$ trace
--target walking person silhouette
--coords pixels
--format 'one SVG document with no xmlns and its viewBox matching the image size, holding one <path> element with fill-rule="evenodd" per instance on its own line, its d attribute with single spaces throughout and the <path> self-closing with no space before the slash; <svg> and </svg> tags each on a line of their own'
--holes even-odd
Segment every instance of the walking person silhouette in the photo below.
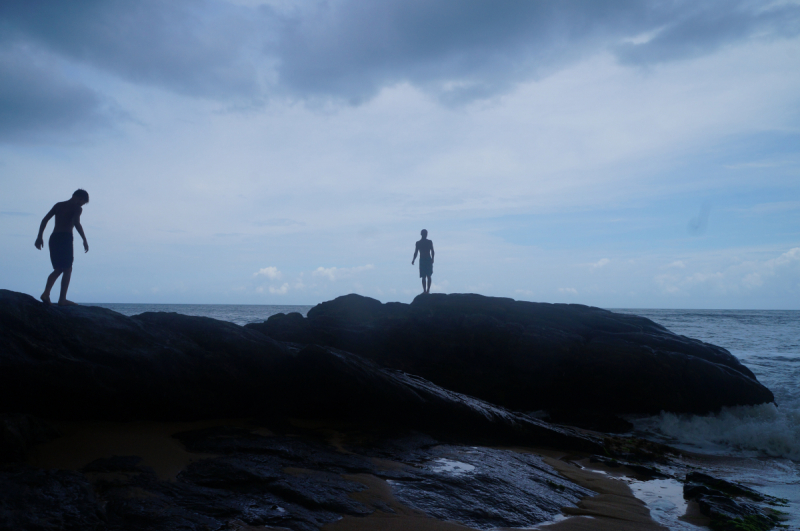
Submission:
<svg viewBox="0 0 800 531">
<path fill-rule="evenodd" d="M 83 206 L 89 202 L 89 195 L 84 189 L 78 189 L 73 194 L 71 199 L 55 204 L 41 222 L 38 236 L 35 242 L 35 247 L 40 250 L 44 247 L 43 234 L 49 219 L 55 216 L 55 226 L 48 242 L 51 262 L 54 270 L 48 277 L 45 289 L 40 298 L 45 304 L 51 304 L 50 295 L 51 290 L 58 277 L 63 274 L 58 305 L 62 306 L 76 304 L 66 299 L 71 276 L 73 260 L 73 239 L 72 228 L 76 229 L 82 238 L 85 253 L 90 249 L 80 221 Z"/>
<path fill-rule="evenodd" d="M 423 294 L 430 294 L 431 278 L 433 271 L 434 254 L 435 255 L 432 241 L 427 239 L 428 231 L 424 229 L 421 232 L 421 239 L 416 242 L 415 251 L 412 260 L 412 266 L 419 252 L 419 265 L 420 277 L 422 280 Z"/>
</svg>

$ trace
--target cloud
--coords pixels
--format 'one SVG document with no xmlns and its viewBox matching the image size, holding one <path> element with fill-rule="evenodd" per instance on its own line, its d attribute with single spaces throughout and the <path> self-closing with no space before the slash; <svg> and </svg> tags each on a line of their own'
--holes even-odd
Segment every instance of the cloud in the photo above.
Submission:
<svg viewBox="0 0 800 531">
<path fill-rule="evenodd" d="M 721 294 L 726 294 L 762 290 L 774 291 L 782 294 L 796 292 L 797 283 L 800 279 L 800 246 L 789 250 L 772 259 L 757 261 L 753 260 L 734 263 L 715 271 L 698 271 L 687 274 L 671 273 L 654 276 L 654 281 L 663 293 L 675 295 L 686 295 L 699 291 L 710 291 Z"/>
<path fill-rule="evenodd" d="M 686 265 L 683 261 L 679 260 L 678 260 L 671 263 L 666 266 L 668 268 L 674 268 L 683 269 L 687 266 Z"/>
<path fill-rule="evenodd" d="M 449 286 L 449 282 L 446 280 L 444 280 L 438 283 L 432 281 L 430 289 L 433 292 L 444 292 L 447 288 Z"/>
<path fill-rule="evenodd" d="M 759 287 L 763 285 L 763 280 L 760 273 L 751 273 L 747 275 L 742 279 L 742 285 L 748 288 L 755 288 Z"/>
<path fill-rule="evenodd" d="M 385 88 L 408 82 L 451 104 L 505 93 L 516 84 L 545 77 L 599 51 L 611 51 L 625 64 L 644 65 L 700 56 L 743 39 L 792 37 L 800 32 L 800 6 L 794 3 L 764 5 L 748 1 L 673 2 L 626 0 L 543 0 L 532 2 L 488 2 L 484 0 L 385 0 L 377 3 L 354 0 L 323 0 L 289 8 L 282 2 L 165 1 L 84 0 L 46 3 L 28 0 L 5 0 L 0 6 L 0 43 L 32 45 L 73 62 L 87 64 L 135 84 L 156 86 L 185 95 L 222 100 L 259 102 L 276 94 L 297 98 L 338 98 L 355 104 L 369 100 Z"/>
<path fill-rule="evenodd" d="M 287 283 L 283 283 L 280 288 L 270 287 L 269 288 L 269 292 L 273 294 L 277 294 L 281 295 L 286 294 L 289 290 L 289 284 Z"/>
<path fill-rule="evenodd" d="M 793 248 L 776 258 L 766 262 L 766 266 L 770 271 L 774 271 L 779 268 L 790 265 L 800 263 L 800 247 Z"/>
<path fill-rule="evenodd" d="M 253 224 L 257 226 L 270 227 L 287 227 L 291 226 L 304 225 L 304 223 L 296 220 L 284 218 L 273 218 L 264 220 L 254 221 Z"/>
<path fill-rule="evenodd" d="M 522 81 L 541 78 L 599 50 L 612 50 L 624 64 L 643 65 L 704 55 L 733 42 L 753 37 L 770 38 L 796 35 L 800 26 L 800 5 L 790 4 L 764 7 L 748 1 L 672 2 L 622 0 L 598 2 L 592 0 L 517 2 L 487 2 L 480 0 L 388 0 L 381 2 L 341 1 L 317 2 L 318 9 L 304 11 L 282 27 L 276 47 L 280 82 L 296 94 L 337 96 L 356 103 L 369 99 L 384 87 L 409 82 L 447 101 L 463 101 L 495 95 Z"/>
<path fill-rule="evenodd" d="M 564 294 L 577 295 L 578 291 L 574 288 L 558 288 L 559 292 Z"/>
<path fill-rule="evenodd" d="M 281 278 L 282 274 L 278 269 L 278 268 L 273 266 L 269 266 L 261 269 L 253 275 L 256 276 L 264 276 L 272 280 Z"/>
<path fill-rule="evenodd" d="M 78 0 L 68 3 L 19 0 L 5 0 L 0 8 L 0 28 L 5 30 L 6 39 L 40 47 L 71 60 L 82 62 L 112 73 L 131 82 L 160 86 L 179 93 L 195 96 L 225 98 L 257 95 L 258 89 L 257 73 L 248 49 L 256 44 L 251 41 L 259 34 L 254 21 L 262 11 L 242 8 L 222 2 L 178 0 L 166 2 L 151 0 L 128 2 L 121 0 Z"/>
<path fill-rule="evenodd" d="M 44 139 L 52 132 L 73 134 L 105 123 L 108 119 L 102 97 L 88 87 L 70 80 L 60 74 L 58 70 L 39 63 L 33 55 L 19 50 L 0 50 L 0 118 L 0 141 L 7 142 L 35 141 Z"/>
<path fill-rule="evenodd" d="M 610 263 L 610 259 L 606 258 L 603 258 L 598 261 L 594 263 L 591 264 L 591 268 L 594 269 L 598 269 L 603 267 Z"/>
<path fill-rule="evenodd" d="M 319 267 L 311 273 L 313 276 L 326 278 L 331 281 L 334 281 L 351 277 L 361 272 L 374 269 L 373 264 L 367 264 L 367 265 L 350 268 L 343 268 L 331 267 L 329 268 Z"/>
<path fill-rule="evenodd" d="M 723 1 L 675 2 L 671 10 L 665 11 L 671 16 L 660 21 L 664 25 L 642 42 L 627 42 L 616 47 L 616 52 L 621 61 L 628 64 L 650 64 L 692 58 L 710 53 L 729 43 L 743 40 L 755 35 L 768 38 L 797 36 L 800 31 L 800 7 L 795 3 L 779 3 L 727 2 Z"/>
</svg>

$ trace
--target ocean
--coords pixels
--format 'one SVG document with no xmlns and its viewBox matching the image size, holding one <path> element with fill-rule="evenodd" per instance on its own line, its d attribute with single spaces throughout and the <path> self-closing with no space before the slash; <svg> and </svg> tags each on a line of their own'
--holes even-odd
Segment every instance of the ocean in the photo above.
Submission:
<svg viewBox="0 0 800 531">
<path fill-rule="evenodd" d="M 713 475 L 745 484 L 767 494 L 789 500 L 789 506 L 780 509 L 789 513 L 789 520 L 783 523 L 791 529 L 800 529 L 800 311 L 756 310 L 701 310 L 615 309 L 611 311 L 646 317 L 676 333 L 725 347 L 754 373 L 760 382 L 774 392 L 776 404 L 727 408 L 714 415 L 700 416 L 663 413 L 659 416 L 633 419 L 637 435 L 708 457 L 701 462 Z"/>
<path fill-rule="evenodd" d="M 283 313 L 300 312 L 304 317 L 313 306 L 291 305 L 236 305 L 214 304 L 137 304 L 115 303 L 80 303 L 84 305 L 97 306 L 107 308 L 127 316 L 135 315 L 147 312 L 172 312 L 186 315 L 207 317 L 219 320 L 232 322 L 241 326 L 250 323 L 259 323 L 265 321 L 272 315 Z"/>
<path fill-rule="evenodd" d="M 744 310 L 698 310 L 612 309 L 616 313 L 634 314 L 648 318 L 676 333 L 724 347 L 737 357 L 775 394 L 776 404 L 728 408 L 714 415 L 701 416 L 666 413 L 651 417 L 629 419 L 634 423 L 636 435 L 667 444 L 697 455 L 708 472 L 722 478 L 743 483 L 767 494 L 790 500 L 790 506 L 782 509 L 790 514 L 789 527 L 800 529 L 800 311 Z M 242 325 L 262 321 L 277 313 L 298 312 L 306 315 L 311 306 L 132 304 L 93 304 L 111 309 L 125 315 L 133 315 L 150 311 L 175 312 L 188 315 L 205 316 Z M 673 529 L 679 522 L 665 516 L 663 522 Z M 652 509 L 659 506 L 651 500 L 647 503 Z M 680 524 L 681 529 L 693 527 Z"/>
</svg>

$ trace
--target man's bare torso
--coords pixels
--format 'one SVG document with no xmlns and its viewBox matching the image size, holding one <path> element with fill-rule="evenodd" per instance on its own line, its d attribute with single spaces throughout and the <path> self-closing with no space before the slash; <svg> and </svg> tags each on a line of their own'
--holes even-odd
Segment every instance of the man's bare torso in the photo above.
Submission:
<svg viewBox="0 0 800 531">
<path fill-rule="evenodd" d="M 70 201 L 65 201 L 56 204 L 53 208 L 55 219 L 54 233 L 61 232 L 71 232 L 75 225 L 76 221 L 78 221 L 82 212 L 82 207 L 79 206 Z"/>
<path fill-rule="evenodd" d="M 433 248 L 432 244 L 432 240 L 426 239 L 422 239 L 416 242 L 416 247 L 420 254 L 420 260 L 432 261 L 431 252 Z"/>
</svg>

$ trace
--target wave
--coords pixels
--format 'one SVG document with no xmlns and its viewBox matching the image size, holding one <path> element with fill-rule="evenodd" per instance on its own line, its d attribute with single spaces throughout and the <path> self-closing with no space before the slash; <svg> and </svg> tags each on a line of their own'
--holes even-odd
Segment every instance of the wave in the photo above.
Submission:
<svg viewBox="0 0 800 531">
<path fill-rule="evenodd" d="M 778 407 L 773 404 L 762 404 L 755 406 L 743 406 L 724 408 L 717 414 L 704 416 L 675 414 L 662 412 L 659 416 L 634 421 L 637 431 L 668 438 L 668 443 L 701 451 L 719 452 L 739 454 L 754 454 L 786 458 L 800 462 L 800 409 L 788 407 Z"/>
</svg>

